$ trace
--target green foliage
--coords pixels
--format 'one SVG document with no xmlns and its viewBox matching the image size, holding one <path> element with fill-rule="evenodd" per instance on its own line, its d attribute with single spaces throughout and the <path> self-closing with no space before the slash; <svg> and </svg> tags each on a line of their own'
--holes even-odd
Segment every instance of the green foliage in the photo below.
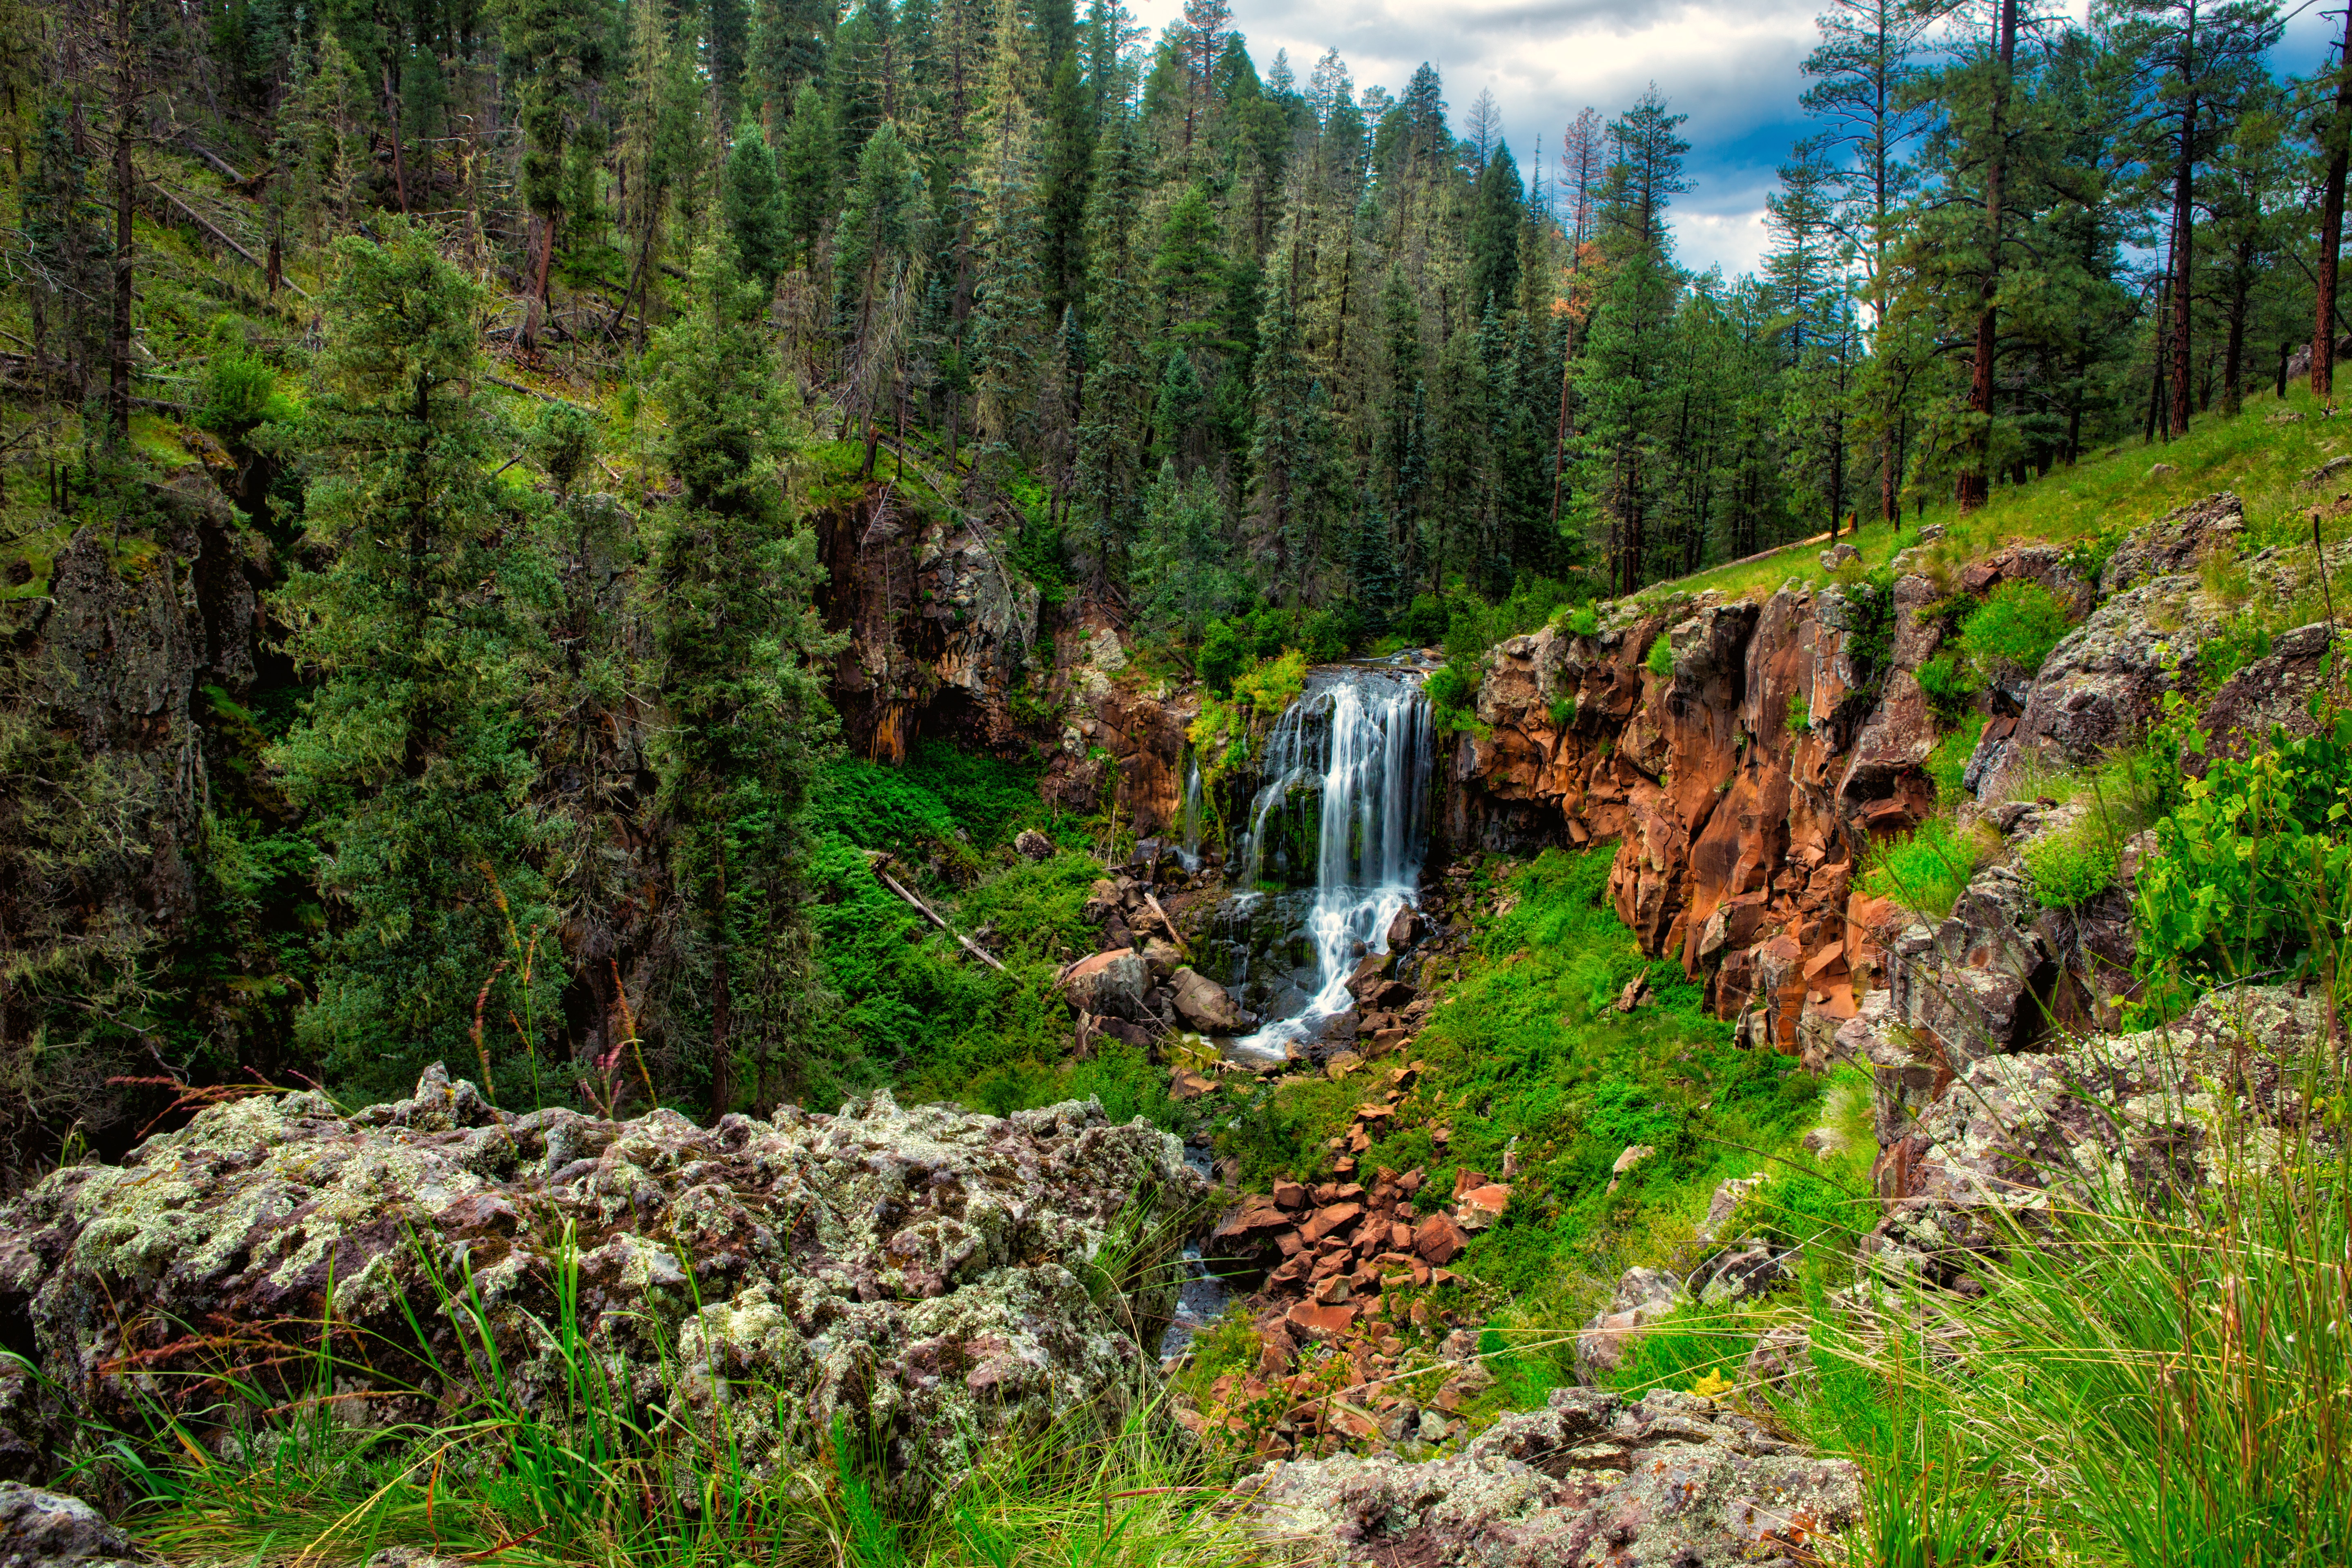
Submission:
<svg viewBox="0 0 2352 1568">
<path fill-rule="evenodd" d="M 2046 833 L 2028 844 L 2023 854 L 2036 900 L 2048 908 L 2072 908 L 2098 894 L 2114 879 L 2119 866 L 2118 847 L 2094 818 L 2066 829 Z"/>
<path fill-rule="evenodd" d="M 711 307 L 664 331 L 658 395 L 669 418 L 666 455 L 682 494 L 655 520 L 644 608 L 659 659 L 659 693 L 670 717 L 655 751 L 662 803 L 672 822 L 681 958 L 698 984 L 674 1002 L 675 1016 L 698 1037 L 713 1113 L 729 1110 L 744 1081 L 797 1094 L 817 1066 L 799 1046 L 826 1011 L 824 997 L 811 988 L 800 913 L 802 837 L 797 819 L 833 730 L 819 668 L 847 639 L 824 630 L 813 601 L 819 575 L 814 534 L 785 508 L 779 468 L 793 426 L 776 385 L 773 358 L 759 328 L 764 300 L 722 269 L 711 281 Z"/>
<path fill-rule="evenodd" d="M 1874 843 L 1866 854 L 1861 886 L 1869 896 L 1892 899 L 1915 913 L 1936 920 L 1945 917 L 1977 870 L 1986 863 L 1997 846 L 1997 839 L 1983 824 L 1963 830 L 1948 816 L 1938 816 L 1925 821 L 1911 834 Z"/>
<path fill-rule="evenodd" d="M 1960 726 L 1939 737 L 1924 767 L 1935 785 L 1939 800 L 1953 801 L 1967 793 L 1963 784 L 1964 774 L 1990 719 L 1980 716 L 1961 721 Z"/>
<path fill-rule="evenodd" d="M 1433 722 L 1440 734 L 1460 732 L 1483 733 L 1485 728 L 1475 716 L 1476 700 L 1484 672 L 1483 661 L 1474 656 L 1456 654 L 1427 677 L 1423 689 L 1432 706 Z"/>
<path fill-rule="evenodd" d="M 1591 637 L 1599 630 L 1599 615 L 1595 605 L 1588 601 L 1567 610 L 1555 617 L 1555 624 L 1561 629 L 1575 637 Z"/>
<path fill-rule="evenodd" d="M 526 531 L 510 529 L 487 480 L 495 436 L 488 410 L 461 393 L 477 376 L 478 291 L 440 257 L 425 231 L 395 222 L 381 245 L 350 238 L 336 247 L 341 269 L 323 303 L 328 334 L 300 437 L 310 471 L 306 521 L 325 564 L 294 571 L 278 603 L 291 627 L 288 650 L 320 683 L 301 721 L 270 755 L 323 848 L 317 880 L 333 912 L 326 962 L 299 1029 L 333 1079 L 361 1097 L 404 1093 L 428 1061 L 473 1062 L 510 1104 L 529 1095 L 537 1063 L 515 1064 L 507 1029 L 497 1030 L 498 1061 L 472 1036 L 477 994 L 491 981 L 489 1017 L 552 1016 L 559 967 L 522 962 L 529 943 L 556 923 L 536 861 L 545 828 L 526 808 L 535 773 L 524 703 L 544 646 L 526 609 L 549 595 L 548 567 Z"/>
<path fill-rule="evenodd" d="M 1253 656 L 1245 629 L 1229 621 L 1220 621 L 1209 626 L 1195 660 L 1195 673 L 1213 694 L 1222 697 L 1229 694 L 1233 679 L 1245 668 Z"/>
<path fill-rule="evenodd" d="M 1307 661 L 1303 650 L 1294 649 L 1274 658 L 1261 658 L 1230 681 L 1231 698 L 1219 700 L 1213 693 L 1204 696 L 1200 711 L 1187 731 L 1199 759 L 1204 788 L 1213 790 L 1217 781 L 1234 769 L 1247 765 L 1254 748 L 1265 725 L 1277 718 L 1302 695 Z"/>
<path fill-rule="evenodd" d="M 1994 588 L 1984 603 L 1963 618 L 1958 632 L 1958 647 L 1977 673 L 1989 680 L 2035 673 L 2069 628 L 2064 606 L 2046 589 L 2032 582 L 2006 582 Z"/>
<path fill-rule="evenodd" d="M 2272 649 L 2271 631 L 2263 614 L 2249 609 L 2231 616 L 2219 629 L 2199 645 L 2197 655 L 2199 675 L 2205 690 L 2216 689 L 2244 666 L 2270 656 Z"/>
<path fill-rule="evenodd" d="M 1957 650 L 1948 650 L 1923 662 L 1915 675 L 1939 730 L 1951 730 L 1963 725 L 1984 684 L 1974 666 Z M 1975 727 L 1981 731 L 1981 721 Z"/>
<path fill-rule="evenodd" d="M 1150 629 L 1170 631 L 1188 639 L 1201 638 L 1234 609 L 1244 595 L 1243 579 L 1229 566 L 1223 504 L 1207 470 L 1195 470 L 1189 479 L 1180 479 L 1173 459 L 1164 462 L 1158 479 L 1145 497 L 1146 528 L 1136 545 L 1135 583 L 1145 626 Z"/>
<path fill-rule="evenodd" d="M 1672 679 L 1674 671 L 1674 655 L 1670 638 L 1662 633 L 1652 641 L 1643 658 L 1643 666 L 1650 674 L 1662 681 Z"/>
<path fill-rule="evenodd" d="M 277 372 L 259 355 L 225 347 L 214 354 L 205 371 L 203 395 L 193 422 L 226 442 L 242 442 L 263 424 L 287 421 L 296 416 L 297 405 L 278 389 Z"/>
<path fill-rule="evenodd" d="M 2309 967 L 2330 968 L 2341 960 L 2341 933 L 2352 925 L 2352 710 L 2323 710 L 2320 728 L 2306 737 L 2278 734 L 2242 761 L 2213 757 L 2201 778 L 2186 779 L 2179 805 L 2154 825 L 2155 847 L 2142 862 L 2135 884 L 2138 973 L 2151 984 L 2156 1008 L 2178 1008 L 2216 981 Z"/>
<path fill-rule="evenodd" d="M 1843 585 L 1852 612 L 1852 657 L 1858 668 L 1869 672 L 1868 679 L 1878 681 L 1889 668 L 1893 654 L 1895 611 L 1893 592 L 1893 569 L 1884 565 L 1866 572 Z"/>
</svg>

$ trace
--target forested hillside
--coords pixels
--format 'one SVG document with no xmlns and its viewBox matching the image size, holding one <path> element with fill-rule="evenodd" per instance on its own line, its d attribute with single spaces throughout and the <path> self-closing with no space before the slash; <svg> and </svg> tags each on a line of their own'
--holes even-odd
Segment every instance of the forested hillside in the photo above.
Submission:
<svg viewBox="0 0 2352 1568">
<path fill-rule="evenodd" d="M 973 905 L 1023 968 L 915 974 L 916 905 L 1008 867 L 1023 825 L 1077 846 L 1121 844 L 1122 753 L 1073 720 L 1074 646 L 1109 627 L 1149 680 L 1225 685 L 1256 659 L 1443 643 L 1461 660 L 1556 610 L 1929 503 L 1989 495 L 2124 439 L 2163 439 L 2274 383 L 2334 305 L 2351 83 L 2274 75 L 2275 6 L 2100 5 L 2086 23 L 1853 0 L 1826 12 L 1758 276 L 1695 272 L 1676 260 L 1670 218 L 1691 177 L 1672 84 L 1581 113 L 1540 145 L 1505 145 L 1495 99 L 1423 66 L 1400 83 L 1358 83 L 1340 57 L 1257 58 L 1229 6 L 1200 0 L 1155 37 L 1104 0 L 691 3 L 13 0 L 0 19 L 8 264 L 0 464 L 9 648 L 0 732 L 0 1016 L 14 1161 L 40 1162 L 67 1136 L 116 1147 L 186 1086 L 309 1075 L 365 1097 L 407 1087 L 425 1061 L 468 1062 L 505 1100 L 761 1107 L 900 1078 L 952 1089 L 1056 1058 L 1049 985 L 1089 874 L 1075 857 L 1043 862 L 1016 908 Z M 954 713 L 904 698 L 900 645 L 975 675 Z M 991 754 L 931 753 L 937 785 L 861 773 L 847 752 L 898 763 L 925 726 Z M 951 596 L 902 578 L 950 556 L 968 567 Z M 893 853 L 909 896 L 885 895 L 860 861 Z"/>
</svg>

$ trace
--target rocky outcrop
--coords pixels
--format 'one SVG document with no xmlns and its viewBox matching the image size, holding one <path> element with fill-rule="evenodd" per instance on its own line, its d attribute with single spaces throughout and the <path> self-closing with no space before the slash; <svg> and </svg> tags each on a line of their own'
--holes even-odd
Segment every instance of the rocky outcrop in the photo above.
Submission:
<svg viewBox="0 0 2352 1568">
<path fill-rule="evenodd" d="M 2012 730 L 1996 738 L 1990 729 L 1969 770 L 1979 800 L 2006 799 L 2038 769 L 2088 766 L 2143 732 L 2162 715 L 2167 693 L 2195 689 L 2202 647 L 2224 631 L 2247 604 L 2291 605 L 2316 595 L 2321 559 L 2309 546 L 2271 548 L 2233 562 L 2229 573 L 2239 580 L 2210 587 L 2195 563 L 2232 545 L 2240 519 L 2234 498 L 2223 496 L 2201 510 L 2154 527 L 2158 542 L 2141 549 L 2136 533 L 2112 557 L 2102 581 L 2124 582 L 2135 572 L 2180 564 L 2180 568 L 2148 576 L 2106 600 L 2052 650 Z M 2352 544 L 2337 544 L 2326 552 L 2331 574 L 2352 562 Z"/>
<path fill-rule="evenodd" d="M 1503 1416 L 1454 1457 L 1415 1463 L 1384 1454 L 1276 1463 L 1236 1487 L 1254 1532 L 1324 1563 L 1380 1568 L 1458 1564 L 1469 1568 L 1708 1568 L 1737 1563 L 1814 1560 L 1822 1540 L 1854 1524 L 1861 1515 L 1860 1471 L 1849 1461 L 1813 1458 L 1713 1400 L 1659 1389 L 1636 1401 L 1601 1389 L 1562 1388 L 1540 1410 Z"/>
<path fill-rule="evenodd" d="M 2158 1207 L 2208 1185 L 2222 1161 L 2254 1171 L 2275 1167 L 2313 1127 L 2299 1089 L 2312 1054 L 2332 1049 L 2325 1005 L 2278 988 L 2248 988 L 2207 995 L 2187 1016 L 2162 1029 L 2080 1040 L 2053 1053 L 1987 1056 L 1971 1063 L 1896 1133 L 1880 1163 L 1880 1191 L 1889 1206 L 1862 1250 L 1869 1270 L 1966 1290 L 1976 1258 L 2000 1248 L 2018 1223 L 2031 1225 L 2057 1204 Z"/>
<path fill-rule="evenodd" d="M 1464 739 L 1454 761 L 1453 838 L 1517 849 L 1620 840 L 1610 885 L 1618 912 L 1648 952 L 1676 954 L 1725 1016 L 1755 1016 L 1747 1036 L 1793 1053 L 1809 1013 L 1842 1022 L 1873 971 L 1876 910 L 1853 908 L 1852 874 L 1862 845 L 1915 822 L 1932 794 L 1918 768 L 1934 739 L 1914 682 L 1900 677 L 1913 701 L 1880 702 L 1860 650 L 1872 633 L 1859 591 L 1791 586 L 1756 603 L 1727 603 L 1715 595 L 1610 608 L 1587 636 L 1555 627 L 1502 643 L 1491 656 L 1477 710 L 1488 733 Z M 1647 668 L 1650 644 L 1667 637 L 1673 672 L 1663 679 Z"/>
<path fill-rule="evenodd" d="M 941 1107 L 900 1108 L 884 1094 L 823 1116 L 783 1108 L 772 1122 L 732 1114 L 705 1130 L 666 1110 L 629 1121 L 600 1121 L 562 1109 L 509 1115 L 434 1068 L 410 1099 L 344 1116 L 314 1093 L 257 1097 L 205 1110 L 185 1129 L 142 1143 L 121 1164 L 67 1167 L 0 1212 L 0 1322 L 37 1374 L 0 1373 L 0 1425 L 17 1465 L 66 1449 L 79 1421 L 137 1426 L 159 1401 L 189 1401 L 197 1425 L 221 1419 L 210 1376 L 232 1373 L 273 1394 L 297 1391 L 325 1332 L 354 1352 L 337 1361 L 336 1385 L 354 1420 L 425 1421 L 478 1394 L 485 1358 L 461 1334 L 460 1319 L 492 1336 L 509 1403 L 561 1418 L 567 1365 L 546 1328 L 567 1321 L 594 1349 L 614 1396 L 706 1432 L 725 1425 L 747 1463 L 764 1471 L 815 1454 L 839 1419 L 876 1447 L 901 1504 L 956 1484 L 987 1446 L 1089 1410 L 1116 1422 L 1126 1396 L 1149 1385 L 1147 1355 L 1172 1303 L 1154 1270 L 1124 1284 L 1090 1269 L 1110 1233 L 1168 1237 L 1206 1194 L 1175 1140 L 1139 1122 L 1112 1126 L 1094 1102 L 1071 1102 L 998 1119 Z"/>
<path fill-rule="evenodd" d="M 127 494 L 113 525 L 79 527 L 46 566 L 46 593 L 32 582 L 33 558 L 12 561 L 11 587 L 34 587 L 0 602 L 0 747 L 10 784 L 0 792 L 0 951 L 11 955 L 11 981 L 0 994 L 0 1187 L 76 1122 L 98 1147 L 117 1152 L 130 1142 L 132 1100 L 107 1079 L 156 1070 L 148 1057 L 128 1055 L 138 1029 L 89 1030 L 90 1014 L 131 1009 L 130 993 L 110 991 L 110 983 L 167 972 L 200 907 L 205 812 L 242 805 L 238 773 L 252 758 L 215 733 L 217 714 L 247 695 L 265 641 L 259 594 L 272 574 L 270 549 L 201 478 Z M 187 997 L 184 1010 L 226 1057 L 242 1043 L 232 1023 L 208 1016 L 220 996 Z M 89 1043 L 73 1051 L 49 1051 L 36 1073 L 15 1054 L 47 1030 Z M 67 1016 L 47 1012 L 60 994 L 80 1005 Z"/>
<path fill-rule="evenodd" d="M 1012 569 L 984 526 L 957 514 L 944 519 L 905 502 L 892 487 L 867 491 L 855 505 L 820 514 L 817 530 L 820 557 L 826 568 L 818 596 L 827 628 L 850 634 L 834 671 L 830 692 L 850 746 L 860 754 L 888 762 L 902 762 L 919 731 L 964 736 L 982 745 L 1008 743 L 1021 728 L 1013 702 L 1032 679 L 1028 661 L 1038 647 L 1040 600 L 1036 587 Z"/>
</svg>

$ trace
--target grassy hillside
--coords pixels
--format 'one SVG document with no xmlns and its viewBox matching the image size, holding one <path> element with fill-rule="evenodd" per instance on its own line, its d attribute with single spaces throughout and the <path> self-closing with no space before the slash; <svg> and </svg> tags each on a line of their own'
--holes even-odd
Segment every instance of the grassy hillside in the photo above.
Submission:
<svg viewBox="0 0 2352 1568">
<path fill-rule="evenodd" d="M 2304 382 L 2295 382 L 2283 400 L 2267 391 L 2251 397 L 2235 419 L 2215 412 L 2198 416 L 2187 434 L 2168 443 L 2126 443 L 2021 485 L 1999 486 L 1986 507 L 1965 518 L 1948 499 L 1930 504 L 1892 527 L 1872 521 L 1844 539 L 1861 551 L 1865 566 L 1880 566 L 1931 526 L 1947 531 L 1937 554 L 1954 563 L 1977 558 L 2012 540 L 2037 541 L 2060 545 L 2133 528 L 2219 490 L 2233 490 L 2244 501 L 2251 548 L 2309 539 L 2310 510 L 2321 510 L 2323 536 L 2330 544 L 2352 534 L 2352 509 L 2338 499 L 2352 489 L 2352 472 L 2312 487 L 2305 477 L 2334 457 L 2352 454 L 2352 409 L 2329 416 Z M 1777 587 L 1788 581 L 1822 584 L 1832 576 L 1819 563 L 1826 541 L 1786 548 L 1759 560 L 1723 565 L 1643 591 L 1647 594 L 1715 589 L 1737 595 Z"/>
</svg>

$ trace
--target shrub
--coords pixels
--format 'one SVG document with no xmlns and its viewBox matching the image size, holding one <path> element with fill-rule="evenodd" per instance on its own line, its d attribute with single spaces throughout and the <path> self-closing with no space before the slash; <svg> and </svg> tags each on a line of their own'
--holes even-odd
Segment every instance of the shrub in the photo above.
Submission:
<svg viewBox="0 0 2352 1568">
<path fill-rule="evenodd" d="M 1578 637 L 1591 637 L 1599 630 L 1599 615 L 1595 605 L 1588 602 L 1573 606 L 1556 618 L 1555 625 L 1571 635 Z"/>
<path fill-rule="evenodd" d="M 1447 632 L 1449 613 L 1445 603 L 1436 595 L 1423 593 L 1415 596 L 1407 609 L 1398 618 L 1396 625 L 1398 632 L 1414 646 L 1432 646 L 1441 641 Z"/>
<path fill-rule="evenodd" d="M 1649 672 L 1662 680 L 1671 679 L 1674 670 L 1674 658 L 1670 637 L 1662 632 L 1651 644 L 1644 657 L 1644 666 Z"/>
<path fill-rule="evenodd" d="M 1232 680 L 1250 661 L 1251 650 L 1246 630 L 1230 620 L 1220 620 L 1209 626 L 1195 661 L 1195 670 L 1202 681 L 1219 696 L 1227 694 Z"/>
<path fill-rule="evenodd" d="M 1924 662 L 1915 675 L 1940 730 L 1959 725 L 1984 685 L 1957 651 L 1947 651 Z"/>
<path fill-rule="evenodd" d="M 1899 838 L 1874 844 L 1866 854 L 1863 885 L 1868 896 L 1890 898 L 1918 915 L 1941 920 L 1990 854 L 1981 828 L 1963 832 L 1946 817 L 1937 816 L 1922 823 L 1916 831 Z"/>
<path fill-rule="evenodd" d="M 2203 778 L 2185 780 L 2181 804 L 2154 826 L 2155 846 L 2137 874 L 2135 911 L 2139 973 L 2159 988 L 2158 1006 L 2177 1006 L 2200 981 L 2293 968 L 2330 966 L 2343 956 L 2334 951 L 2352 921 L 2352 708 L 2331 713 L 2315 734 L 2290 739 L 2280 732 L 2246 760 L 2215 759 Z"/>
<path fill-rule="evenodd" d="M 1306 618 L 1301 633 L 1301 644 L 1310 662 L 1327 663 L 1345 658 L 1362 634 L 1362 616 L 1351 605 L 1334 605 L 1316 612 Z"/>
<path fill-rule="evenodd" d="M 2064 607 L 2044 587 L 2030 582 L 2004 583 L 1961 622 L 1959 647 L 1976 670 L 1989 679 L 2015 674 L 2032 675 L 2066 633 L 2068 624 Z"/>
<path fill-rule="evenodd" d="M 193 420 L 197 426 L 228 442 L 241 441 L 263 423 L 289 419 L 294 412 L 293 405 L 277 388 L 277 374 L 261 357 L 225 349 L 214 354 L 205 374 L 204 395 Z"/>
<path fill-rule="evenodd" d="M 2042 835 L 2025 847 L 2024 857 L 2036 900 L 2048 908 L 2072 908 L 2096 895 L 2113 880 L 2119 866 L 2116 847 L 2094 820 L 2069 829 Z"/>
</svg>

